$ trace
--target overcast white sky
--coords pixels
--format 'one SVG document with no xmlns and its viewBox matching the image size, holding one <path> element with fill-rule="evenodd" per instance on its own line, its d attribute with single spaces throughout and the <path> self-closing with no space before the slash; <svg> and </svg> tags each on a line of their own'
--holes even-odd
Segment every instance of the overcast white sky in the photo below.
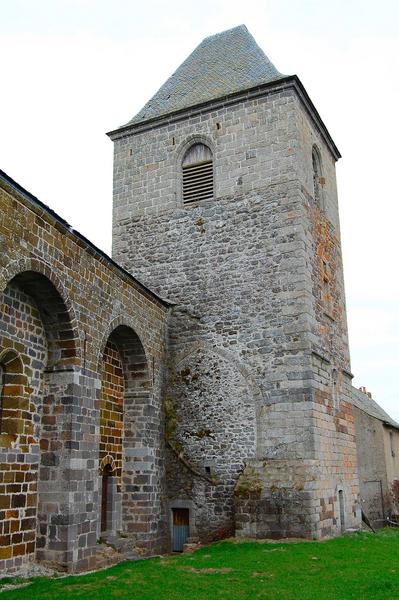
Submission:
<svg viewBox="0 0 399 600">
<path fill-rule="evenodd" d="M 2 71 L 0 101 L 0 167 L 106 252 L 111 248 L 112 144 L 105 134 L 131 118 L 204 37 L 244 23 L 282 74 L 298 74 L 343 155 L 337 166 L 352 367 L 355 386 L 366 385 L 377 401 L 399 421 L 399 362 L 398 183 L 396 177 L 399 170 L 399 2 L 395 0 L 203 0 L 136 1 L 119 0 L 0 0 L 0 54 Z"/>
</svg>

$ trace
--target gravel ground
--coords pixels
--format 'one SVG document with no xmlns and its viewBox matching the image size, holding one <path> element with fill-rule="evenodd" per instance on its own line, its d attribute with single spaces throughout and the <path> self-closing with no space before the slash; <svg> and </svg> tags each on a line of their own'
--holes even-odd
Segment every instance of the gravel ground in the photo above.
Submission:
<svg viewBox="0 0 399 600">
<path fill-rule="evenodd" d="M 24 582 L 20 580 L 29 579 L 33 577 L 51 577 L 60 573 L 44 565 L 34 563 L 29 563 L 24 565 L 15 572 L 6 574 L 0 574 L 0 595 L 2 592 L 30 586 L 30 582 Z M 1 585 L 3 579 L 11 579 L 16 581 Z"/>
</svg>

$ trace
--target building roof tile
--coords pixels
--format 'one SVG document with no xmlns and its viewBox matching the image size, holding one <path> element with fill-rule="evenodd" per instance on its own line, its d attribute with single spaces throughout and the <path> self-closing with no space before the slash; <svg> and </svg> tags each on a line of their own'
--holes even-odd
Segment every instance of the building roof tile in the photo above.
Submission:
<svg viewBox="0 0 399 600">
<path fill-rule="evenodd" d="M 399 424 L 386 413 L 378 403 L 371 397 L 366 393 L 356 388 L 352 387 L 352 402 L 355 407 L 361 410 L 371 416 L 381 421 L 387 425 L 389 425 L 399 430 Z"/>
</svg>

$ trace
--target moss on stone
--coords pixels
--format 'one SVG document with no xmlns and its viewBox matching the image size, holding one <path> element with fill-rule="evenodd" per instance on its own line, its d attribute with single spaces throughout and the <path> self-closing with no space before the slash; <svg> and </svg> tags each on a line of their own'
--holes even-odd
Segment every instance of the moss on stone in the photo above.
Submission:
<svg viewBox="0 0 399 600">
<path fill-rule="evenodd" d="M 255 496 L 259 497 L 263 489 L 263 484 L 256 471 L 253 467 L 246 466 L 239 478 L 236 485 L 234 492 L 235 496 L 248 497 Z"/>
</svg>

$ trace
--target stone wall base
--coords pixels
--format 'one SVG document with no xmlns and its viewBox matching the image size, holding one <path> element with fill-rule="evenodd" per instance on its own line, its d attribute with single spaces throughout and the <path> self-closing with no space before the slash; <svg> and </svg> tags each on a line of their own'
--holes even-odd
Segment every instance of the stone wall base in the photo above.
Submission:
<svg viewBox="0 0 399 600">
<path fill-rule="evenodd" d="M 361 523 L 357 503 L 351 496 L 350 486 L 322 478 L 324 468 L 312 460 L 305 461 L 273 459 L 266 459 L 261 461 L 255 460 L 248 463 L 238 481 L 235 490 L 235 520 L 237 537 L 270 538 L 298 537 L 312 539 L 319 539 L 343 533 L 346 528 L 359 527 Z M 338 490 L 343 488 L 346 496 L 342 526 Z"/>
</svg>

